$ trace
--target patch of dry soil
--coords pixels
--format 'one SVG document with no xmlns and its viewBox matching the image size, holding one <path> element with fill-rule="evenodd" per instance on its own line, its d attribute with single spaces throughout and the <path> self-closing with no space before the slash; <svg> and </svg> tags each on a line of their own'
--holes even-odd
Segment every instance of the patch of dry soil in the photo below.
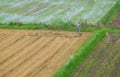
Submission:
<svg viewBox="0 0 120 77">
<path fill-rule="evenodd" d="M 85 33 L 67 32 L 48 31 L 47 31 L 25 30 L 2 30 L 1 28 L 0 33 L 0 77 L 52 77 L 53 74 L 68 60 L 83 43 L 85 41 L 89 38 L 90 38 L 92 34 L 90 33 Z"/>
<path fill-rule="evenodd" d="M 119 28 L 120 30 L 120 11 L 116 16 L 114 20 L 109 24 L 111 28 Z"/>
</svg>

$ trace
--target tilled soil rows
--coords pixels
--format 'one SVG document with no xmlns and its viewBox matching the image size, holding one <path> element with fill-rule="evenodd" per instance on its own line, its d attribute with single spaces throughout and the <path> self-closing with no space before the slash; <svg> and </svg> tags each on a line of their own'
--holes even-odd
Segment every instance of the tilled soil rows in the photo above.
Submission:
<svg viewBox="0 0 120 77">
<path fill-rule="evenodd" d="M 85 33 L 67 32 L 47 31 L 25 30 L 0 30 L 0 77 L 52 77 L 53 74 L 64 64 L 86 40 L 92 36 L 92 34 L 87 32 Z"/>
<path fill-rule="evenodd" d="M 120 57 L 120 34 L 118 33 L 107 33 L 107 34 L 106 38 L 101 41 L 94 50 L 92 54 L 90 54 L 90 55 L 78 68 L 74 73 L 72 77 L 120 77 L 120 59 L 119 61 Z"/>
</svg>

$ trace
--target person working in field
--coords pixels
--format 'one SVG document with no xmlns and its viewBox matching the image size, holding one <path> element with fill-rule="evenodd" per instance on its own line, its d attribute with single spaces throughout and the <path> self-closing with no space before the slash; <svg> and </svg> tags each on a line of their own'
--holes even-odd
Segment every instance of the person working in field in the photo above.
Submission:
<svg viewBox="0 0 120 77">
<path fill-rule="evenodd" d="M 78 24 L 76 25 L 77 31 L 78 32 L 80 32 L 80 26 L 82 25 Z"/>
</svg>

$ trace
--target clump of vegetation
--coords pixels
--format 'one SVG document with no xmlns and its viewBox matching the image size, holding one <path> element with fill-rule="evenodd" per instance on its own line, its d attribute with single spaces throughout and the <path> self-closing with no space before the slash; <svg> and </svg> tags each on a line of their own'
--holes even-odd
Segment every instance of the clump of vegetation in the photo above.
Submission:
<svg viewBox="0 0 120 77">
<path fill-rule="evenodd" d="M 11 29 L 27 29 L 42 30 L 57 30 L 61 31 L 59 30 L 63 31 L 61 30 L 65 31 L 63 30 L 68 31 L 76 31 L 76 24 L 73 23 L 69 21 L 70 22 L 67 22 L 56 20 L 56 22 L 52 22 L 52 26 L 50 22 L 50 24 L 48 23 L 27 23 L 15 22 L 5 23 L 1 24 L 3 23 L 0 24 L 0 28 Z M 80 28 L 81 32 L 94 32 L 94 31 L 102 29 L 104 27 L 100 27 L 101 25 L 98 26 L 87 24 L 87 22 L 81 23 L 83 22 L 80 22 L 81 26 Z"/>
</svg>

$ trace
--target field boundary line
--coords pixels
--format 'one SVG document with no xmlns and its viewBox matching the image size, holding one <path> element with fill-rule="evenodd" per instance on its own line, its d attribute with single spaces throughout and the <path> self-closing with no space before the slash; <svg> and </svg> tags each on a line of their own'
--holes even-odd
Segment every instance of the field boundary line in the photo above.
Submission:
<svg viewBox="0 0 120 77">
<path fill-rule="evenodd" d="M 106 29 L 104 29 L 102 30 L 96 31 L 91 38 L 84 43 L 80 48 L 81 49 L 77 49 L 79 50 L 66 62 L 66 64 L 61 67 L 53 76 L 54 77 L 70 77 L 75 70 L 87 57 L 92 51 L 101 40 L 105 37 L 106 33 Z"/>
</svg>

